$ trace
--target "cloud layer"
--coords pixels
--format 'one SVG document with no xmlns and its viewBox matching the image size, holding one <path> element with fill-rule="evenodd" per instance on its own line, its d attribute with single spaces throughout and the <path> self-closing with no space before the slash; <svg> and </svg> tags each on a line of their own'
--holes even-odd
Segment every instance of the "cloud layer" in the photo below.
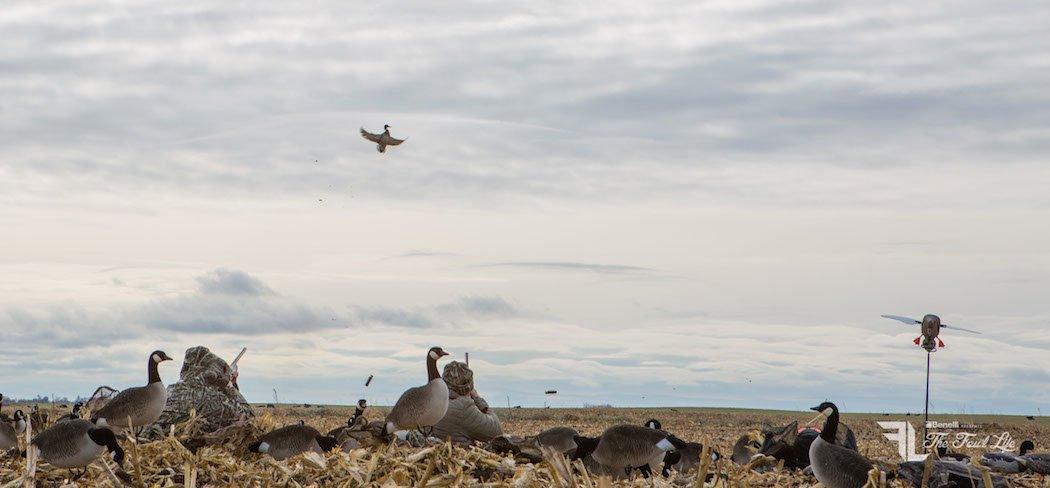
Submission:
<svg viewBox="0 0 1050 488">
<path fill-rule="evenodd" d="M 1050 79 L 1046 51 L 1050 8 L 1040 2 L 847 3 L 820 1 L 599 2 L 494 4 L 474 1 L 347 4 L 327 1 L 301 4 L 31 2 L 5 2 L 0 26 L 0 230 L 0 328 L 11 347 L 0 348 L 5 394 L 84 393 L 101 384 L 138 385 L 145 353 L 161 347 L 172 354 L 201 343 L 229 356 L 248 344 L 243 385 L 252 400 L 269 400 L 275 387 L 288 399 L 350 402 L 365 394 L 382 403 L 421 379 L 420 353 L 435 343 L 470 354 L 485 394 L 535 406 L 553 386 L 564 404 L 600 403 L 806 407 L 827 396 L 854 410 L 919 409 L 922 356 L 909 344 L 914 333 L 877 316 L 937 312 L 948 321 L 986 332 L 980 338 L 945 336 L 950 348 L 935 357 L 935 398 L 938 409 L 1027 412 L 1050 405 L 1046 393 L 1050 275 L 1049 187 Z M 409 141 L 381 155 L 356 132 L 385 124 Z M 378 382 L 368 391 L 355 387 L 374 371 Z"/>
</svg>

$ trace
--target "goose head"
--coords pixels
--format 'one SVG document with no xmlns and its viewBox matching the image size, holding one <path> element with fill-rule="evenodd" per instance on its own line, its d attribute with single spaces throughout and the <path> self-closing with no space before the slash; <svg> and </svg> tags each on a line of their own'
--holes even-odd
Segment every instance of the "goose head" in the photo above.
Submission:
<svg viewBox="0 0 1050 488">
<path fill-rule="evenodd" d="M 390 126 L 388 125 L 384 125 L 384 131 L 389 131 Z"/>
<path fill-rule="evenodd" d="M 1034 442 L 1030 440 L 1026 440 L 1021 443 L 1019 450 L 1019 454 L 1023 456 L 1034 449 Z"/>
<path fill-rule="evenodd" d="M 811 408 L 811 410 L 819 412 L 825 415 L 830 415 L 830 413 L 838 411 L 837 406 L 831 402 L 825 401 L 819 405 Z M 831 412 L 827 411 L 831 409 Z"/>
<path fill-rule="evenodd" d="M 662 430 L 662 425 L 660 421 L 656 419 L 651 419 L 647 421 L 646 421 L 644 425 L 649 428 L 657 430 Z"/>
<path fill-rule="evenodd" d="M 162 362 L 172 360 L 172 358 L 168 356 L 165 352 L 160 350 L 157 350 L 151 353 L 150 359 L 154 364 L 158 364 Z"/>
<path fill-rule="evenodd" d="M 80 401 L 78 401 L 73 405 L 72 409 L 72 413 L 77 416 L 79 416 L 80 412 L 84 405 L 84 403 Z"/>
<path fill-rule="evenodd" d="M 432 360 L 436 360 L 435 361 L 441 357 L 450 355 L 446 352 L 440 347 L 436 346 L 430 349 L 428 353 L 428 357 Z"/>
<path fill-rule="evenodd" d="M 125 456 L 125 452 L 120 446 L 113 431 L 107 427 L 98 427 L 88 430 L 89 439 L 97 445 L 106 447 L 112 454 L 112 458 L 118 465 L 122 465 Z"/>
</svg>

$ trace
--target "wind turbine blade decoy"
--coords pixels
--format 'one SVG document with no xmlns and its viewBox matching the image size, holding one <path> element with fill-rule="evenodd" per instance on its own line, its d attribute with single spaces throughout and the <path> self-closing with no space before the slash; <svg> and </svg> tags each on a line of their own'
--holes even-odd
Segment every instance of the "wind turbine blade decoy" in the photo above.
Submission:
<svg viewBox="0 0 1050 488">
<path fill-rule="evenodd" d="M 951 326 L 947 324 L 942 324 L 941 327 L 948 328 L 953 330 L 957 330 L 971 333 L 976 334 L 981 334 L 981 332 L 976 331 L 963 328 L 955 326 Z"/>
<path fill-rule="evenodd" d="M 881 315 L 881 317 L 899 321 L 911 325 L 922 324 L 921 320 L 917 320 L 912 318 L 894 315 Z"/>
</svg>

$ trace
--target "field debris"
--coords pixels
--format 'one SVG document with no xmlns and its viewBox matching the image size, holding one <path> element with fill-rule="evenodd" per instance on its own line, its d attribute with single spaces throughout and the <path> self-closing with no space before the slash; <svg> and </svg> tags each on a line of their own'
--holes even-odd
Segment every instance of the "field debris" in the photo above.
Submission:
<svg viewBox="0 0 1050 488">
<path fill-rule="evenodd" d="M 698 469 L 664 478 L 616 480 L 588 474 L 581 461 L 569 462 L 561 453 L 545 451 L 540 458 L 493 453 L 478 446 L 459 447 L 448 443 L 429 444 L 421 448 L 376 438 L 356 449 L 336 449 L 324 455 L 309 453 L 280 462 L 247 451 L 248 444 L 263 433 L 303 420 L 323 431 L 343 426 L 355 407 L 279 407 L 220 431 L 202 435 L 194 413 L 184 422 L 171 426 L 164 437 L 151 443 L 130 436 L 121 442 L 129 454 L 122 469 L 101 457 L 80 480 L 73 482 L 71 472 L 39 462 L 35 467 L 35 486 L 208 487 L 233 486 L 243 487 L 408 486 L 420 487 L 491 486 L 582 488 L 636 486 L 717 488 L 756 487 L 812 487 L 817 480 L 796 470 L 786 469 L 771 458 L 755 457 L 749 466 L 738 466 L 725 457 L 713 462 L 709 454 L 712 448 L 727 453 L 740 433 L 762 425 L 779 425 L 797 418 L 802 414 L 680 409 L 506 409 L 498 411 L 508 435 L 525 437 L 558 425 L 570 426 L 587 435 L 597 435 L 606 427 L 617 423 L 641 423 L 650 418 L 660 418 L 665 429 L 704 445 Z M 883 416 L 846 416 L 855 428 L 862 453 L 889 466 L 896 462 L 896 446 L 883 439 L 875 420 L 884 420 Z M 18 456 L 0 457 L 0 488 L 28 486 L 25 482 L 26 460 Z M 1009 429 L 1016 438 L 1050 439 L 1050 422 L 1021 420 L 1014 424 L 994 424 L 999 431 Z M 1050 477 L 1026 474 L 1008 476 L 1012 487 L 1044 487 L 1050 485 Z M 902 480 L 887 480 L 873 472 L 868 486 L 907 487 Z M 372 418 L 382 418 L 384 407 L 369 407 Z M 762 472 L 751 469 L 763 465 Z"/>
</svg>

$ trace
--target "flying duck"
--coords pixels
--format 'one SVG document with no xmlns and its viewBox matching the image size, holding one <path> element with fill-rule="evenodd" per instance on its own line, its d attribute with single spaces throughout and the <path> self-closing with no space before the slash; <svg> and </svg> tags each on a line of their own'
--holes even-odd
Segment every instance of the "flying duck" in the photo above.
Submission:
<svg viewBox="0 0 1050 488">
<path fill-rule="evenodd" d="M 428 351 L 426 362 L 428 377 L 427 385 L 410 388 L 401 395 L 387 416 L 384 434 L 388 434 L 399 431 L 416 429 L 423 433 L 423 429 L 428 428 L 431 432 L 434 426 L 443 418 L 447 411 L 449 402 L 449 391 L 447 385 L 438 372 L 437 361 L 440 357 L 449 355 L 442 348 L 434 346 Z"/>
<path fill-rule="evenodd" d="M 828 488 L 860 488 L 868 482 L 868 474 L 872 467 L 872 463 L 858 452 L 836 444 L 836 434 L 839 422 L 839 412 L 837 406 L 830 402 L 824 402 L 811 410 L 823 413 L 830 408 L 831 412 L 826 419 L 820 435 L 811 443 L 809 451 L 810 464 L 814 475 L 822 485 Z"/>
<path fill-rule="evenodd" d="M 395 146 L 401 144 L 405 140 L 393 138 L 390 134 L 389 125 L 384 125 L 384 132 L 380 134 L 376 134 L 368 132 L 362 127 L 360 130 L 362 137 L 369 141 L 377 143 L 377 150 L 381 153 L 385 153 L 386 146 Z"/>
<path fill-rule="evenodd" d="M 56 422 L 79 419 L 82 417 L 80 412 L 84 405 L 84 402 L 76 401 L 73 406 L 71 412 L 59 418 Z"/>
<path fill-rule="evenodd" d="M 687 446 L 685 442 L 663 431 L 637 425 L 622 424 L 610 427 L 603 432 L 591 454 L 595 461 L 614 470 L 622 470 L 629 473 L 633 469 L 638 469 L 646 479 L 650 477 L 654 468 L 661 469 L 667 452 Z"/>
<path fill-rule="evenodd" d="M 123 428 L 136 427 L 143 427 L 156 421 L 160 416 L 165 406 L 167 398 L 167 392 L 158 373 L 158 366 L 160 362 L 172 360 L 165 352 L 158 350 L 150 354 L 147 367 L 148 371 L 148 382 L 146 386 L 129 388 L 122 391 L 100 409 L 92 413 L 92 422 Z M 131 425 L 127 424 L 130 416 Z"/>
<path fill-rule="evenodd" d="M 85 419 L 76 419 L 57 423 L 49 428 L 37 434 L 31 441 L 32 446 L 38 449 L 41 458 L 57 468 L 84 468 L 107 449 L 112 453 L 113 459 L 118 465 L 122 464 L 124 457 L 124 451 L 117 442 L 115 434 L 109 427 L 95 425 Z M 78 478 L 84 474 L 85 470 L 76 477 Z"/>
<path fill-rule="evenodd" d="M 1025 462 L 1024 458 L 1027 453 L 1034 448 L 1034 443 L 1029 440 L 1022 442 L 1019 448 L 1019 456 L 1009 452 L 994 452 L 984 453 L 981 457 L 981 464 L 986 466 L 994 470 L 1006 473 L 1017 473 L 1025 470 Z"/>
<path fill-rule="evenodd" d="M 305 452 L 311 451 L 324 454 L 338 446 L 338 442 L 334 437 L 321 435 L 317 430 L 300 422 L 300 423 L 278 428 L 264 435 L 248 447 L 249 452 L 268 454 L 276 460 L 280 461 Z"/>
<path fill-rule="evenodd" d="M 13 422 L 0 421 L 0 451 L 18 447 L 18 435 L 25 431 L 26 425 L 24 413 L 20 410 L 15 410 Z"/>
</svg>

